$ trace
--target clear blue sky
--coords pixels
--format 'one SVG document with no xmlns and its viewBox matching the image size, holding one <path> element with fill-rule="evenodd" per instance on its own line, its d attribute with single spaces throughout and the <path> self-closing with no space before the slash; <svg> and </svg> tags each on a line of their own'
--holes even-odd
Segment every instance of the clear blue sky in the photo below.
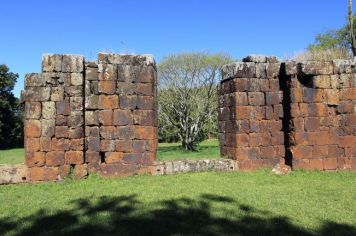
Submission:
<svg viewBox="0 0 356 236">
<path fill-rule="evenodd" d="M 18 97 L 23 86 L 23 78 L 25 73 L 41 71 L 41 53 L 67 53 L 82 54 L 93 60 L 99 51 L 110 51 L 124 53 L 148 53 L 153 54 L 158 62 L 162 57 L 174 53 L 195 51 L 222 52 L 228 53 L 235 58 L 239 58 L 251 53 L 272 54 L 282 57 L 287 56 L 304 49 L 310 43 L 314 41 L 314 35 L 327 29 L 340 27 L 346 23 L 347 5 L 347 0 L 205 0 L 151 0 L 147 1 L 129 0 L 63 0 L 59 1 L 43 0 L 5 0 L 0 3 L 1 12 L 0 17 L 1 26 L 0 43 L 0 62 L 8 65 L 13 72 L 19 73 L 20 77 L 13 93 Z"/>
</svg>

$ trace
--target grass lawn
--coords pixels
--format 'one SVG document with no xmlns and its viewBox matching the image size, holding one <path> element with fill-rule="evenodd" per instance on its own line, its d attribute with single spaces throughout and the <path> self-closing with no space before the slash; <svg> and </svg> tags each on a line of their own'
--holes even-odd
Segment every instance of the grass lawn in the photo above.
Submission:
<svg viewBox="0 0 356 236">
<path fill-rule="evenodd" d="M 211 140 L 206 140 L 202 142 L 198 146 L 197 151 L 187 151 L 181 148 L 181 143 L 159 143 L 157 155 L 157 160 L 162 161 L 176 160 L 187 159 L 191 160 L 206 159 L 216 159 L 220 158 L 220 154 L 219 143 L 217 139 L 209 139 Z"/>
<path fill-rule="evenodd" d="M 0 150 L 0 164 L 23 164 L 25 159 L 24 156 L 24 149 L 22 148 L 15 148 L 17 149 Z"/>
<path fill-rule="evenodd" d="M 157 154 L 157 160 L 161 161 L 166 160 L 175 160 L 188 159 L 192 160 L 203 159 L 216 159 L 220 157 L 219 143 L 217 139 L 212 139 L 210 140 L 206 140 L 199 144 L 198 150 L 193 152 L 184 150 L 180 148 L 180 143 L 160 143 Z M 24 149 L 18 148 L 19 149 L 0 150 L 0 164 L 20 164 L 24 163 Z"/>
<path fill-rule="evenodd" d="M 255 172 L 215 173 L 198 173 L 167 176 L 141 176 L 113 179 L 103 179 L 93 175 L 86 180 L 77 181 L 69 180 L 58 183 L 25 184 L 0 186 L 0 235 L 242 235 L 356 235 L 356 173 L 348 172 L 337 172 L 329 173 L 296 171 L 288 176 L 276 176 L 265 170 Z"/>
</svg>

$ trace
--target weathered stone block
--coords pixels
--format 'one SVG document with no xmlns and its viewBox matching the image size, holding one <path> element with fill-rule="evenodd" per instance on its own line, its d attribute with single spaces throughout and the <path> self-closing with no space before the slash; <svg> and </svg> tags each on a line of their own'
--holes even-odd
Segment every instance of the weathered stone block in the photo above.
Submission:
<svg viewBox="0 0 356 236">
<path fill-rule="evenodd" d="M 116 109 L 113 113 L 113 125 L 132 125 L 133 123 L 133 115 L 131 111 L 129 110 L 123 110 Z"/>
<path fill-rule="evenodd" d="M 62 62 L 63 56 L 59 54 L 43 54 L 42 57 L 42 71 L 45 72 L 60 72 L 62 69 Z"/>
<path fill-rule="evenodd" d="M 113 125 L 113 111 L 111 110 L 102 110 L 100 111 L 99 112 L 99 122 L 100 124 L 105 126 L 109 126 Z"/>
<path fill-rule="evenodd" d="M 119 99 L 117 95 L 99 95 L 99 108 L 102 109 L 114 109 L 119 108 Z"/>
<path fill-rule="evenodd" d="M 79 55 L 73 55 L 65 54 L 64 56 L 63 54 L 62 72 L 66 72 L 77 73 L 83 72 L 84 66 L 84 60 L 83 56 Z"/>
<path fill-rule="evenodd" d="M 98 89 L 99 93 L 106 94 L 110 95 L 115 94 L 116 90 L 116 83 L 118 83 L 114 80 L 103 80 L 98 82 Z"/>
<path fill-rule="evenodd" d="M 264 93 L 260 92 L 248 92 L 248 99 L 249 105 L 256 106 L 260 106 L 265 104 Z"/>
<path fill-rule="evenodd" d="M 45 119 L 55 119 L 56 113 L 56 111 L 55 102 L 43 102 L 42 105 L 42 117 Z"/>
<path fill-rule="evenodd" d="M 31 88 L 26 88 L 26 89 L 22 94 L 22 100 L 26 102 L 35 102 L 48 101 L 50 98 L 50 94 L 51 88 L 47 87 L 29 87 Z"/>
<path fill-rule="evenodd" d="M 331 83 L 330 76 L 328 75 L 320 75 L 318 76 L 313 76 L 312 80 L 313 82 L 313 87 L 316 88 L 329 88 L 331 87 Z"/>
<path fill-rule="evenodd" d="M 111 163 L 115 163 L 122 162 L 123 157 L 123 153 L 119 152 L 106 152 L 105 155 L 105 162 L 110 164 Z"/>
<path fill-rule="evenodd" d="M 79 165 L 77 164 L 82 164 L 84 163 L 84 159 L 83 152 L 81 151 L 69 151 L 65 153 L 65 163 L 68 164 L 74 164 Z"/>
<path fill-rule="evenodd" d="M 118 77 L 117 74 L 117 65 L 111 64 L 104 64 L 100 63 L 98 64 L 99 80 L 112 80 L 116 81 Z"/>
<path fill-rule="evenodd" d="M 69 136 L 69 131 L 68 126 L 56 126 L 55 129 L 55 137 L 58 138 L 68 138 Z"/>
<path fill-rule="evenodd" d="M 64 164 L 65 156 L 64 151 L 49 151 L 51 152 L 46 153 L 46 166 L 50 167 L 59 166 L 63 165 Z"/>
<path fill-rule="evenodd" d="M 42 80 L 42 75 L 38 73 L 30 73 L 25 75 L 25 87 L 36 87 L 45 86 L 46 84 L 46 82 L 43 78 Z"/>
<path fill-rule="evenodd" d="M 55 120 L 53 119 L 45 120 L 47 119 L 42 119 L 41 121 L 41 125 L 42 137 L 53 137 L 55 134 Z"/>
<path fill-rule="evenodd" d="M 70 97 L 70 107 L 71 111 L 79 111 L 83 110 L 83 98 L 81 97 Z"/>
<path fill-rule="evenodd" d="M 64 97 L 64 88 L 62 87 L 52 87 L 51 92 L 51 101 L 57 102 L 59 101 L 63 101 Z"/>
<path fill-rule="evenodd" d="M 25 136 L 28 137 L 33 138 L 37 138 L 41 136 L 41 122 L 38 120 L 26 120 L 25 125 Z"/>
</svg>

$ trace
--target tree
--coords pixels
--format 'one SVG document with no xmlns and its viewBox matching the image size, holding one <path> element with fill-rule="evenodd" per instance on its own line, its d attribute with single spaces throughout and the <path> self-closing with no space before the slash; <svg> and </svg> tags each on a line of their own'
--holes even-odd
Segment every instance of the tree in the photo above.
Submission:
<svg viewBox="0 0 356 236">
<path fill-rule="evenodd" d="M 184 149 L 189 150 L 194 150 L 203 132 L 209 125 L 212 120 L 216 120 L 217 110 L 217 84 L 221 76 L 220 71 L 223 65 L 231 62 L 231 58 L 223 54 L 218 54 L 210 55 L 206 53 L 183 53 L 185 54 L 172 55 L 163 59 L 159 66 L 159 87 L 158 91 L 159 123 L 160 134 L 167 130 L 176 134 L 181 142 Z"/>
<path fill-rule="evenodd" d="M 348 11 L 348 31 L 350 39 L 351 49 L 352 53 L 355 58 L 356 55 L 356 41 L 354 31 L 353 21 L 352 4 L 352 0 L 349 0 Z"/>
<path fill-rule="evenodd" d="M 12 92 L 13 89 L 19 75 L 8 71 L 10 69 L 5 65 L 0 65 L 0 148 L 7 148 L 22 145 L 23 141 L 23 130 L 22 111 L 19 99 L 16 98 Z"/>
</svg>

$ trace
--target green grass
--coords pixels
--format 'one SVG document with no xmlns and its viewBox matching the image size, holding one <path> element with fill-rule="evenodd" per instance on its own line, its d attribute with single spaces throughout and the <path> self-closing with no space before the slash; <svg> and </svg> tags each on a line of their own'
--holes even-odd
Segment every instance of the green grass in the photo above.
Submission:
<svg viewBox="0 0 356 236">
<path fill-rule="evenodd" d="M 102 179 L 93 175 L 86 180 L 76 181 L 70 180 L 57 183 L 25 184 L 0 186 L 0 235 L 242 235 L 356 235 L 356 172 L 337 172 L 329 173 L 296 171 L 288 176 L 276 176 L 265 170 L 255 172 L 215 173 L 201 173 L 166 176 L 141 176 L 113 179 Z"/>
<path fill-rule="evenodd" d="M 198 146 L 197 151 L 189 151 L 182 149 L 180 143 L 160 143 L 157 154 L 157 160 L 161 161 L 178 160 L 187 159 L 191 160 L 206 159 L 216 159 L 220 158 L 220 154 L 219 143 L 217 139 L 212 139 L 201 142 Z"/>
<path fill-rule="evenodd" d="M 176 160 L 187 159 L 191 160 L 206 159 L 218 159 L 220 156 L 219 144 L 217 139 L 210 139 L 212 140 L 207 140 L 200 143 L 198 147 L 197 151 L 187 151 L 181 148 L 179 143 L 160 143 L 157 154 L 157 160 L 161 161 L 168 160 L 166 161 L 172 160 Z M 18 148 L 19 149 L 0 150 L 0 164 L 20 164 L 24 163 L 24 149 Z"/>
<path fill-rule="evenodd" d="M 25 158 L 24 157 L 24 149 L 22 148 L 15 148 L 17 149 L 0 150 L 0 164 L 20 164 L 24 163 Z"/>
</svg>

